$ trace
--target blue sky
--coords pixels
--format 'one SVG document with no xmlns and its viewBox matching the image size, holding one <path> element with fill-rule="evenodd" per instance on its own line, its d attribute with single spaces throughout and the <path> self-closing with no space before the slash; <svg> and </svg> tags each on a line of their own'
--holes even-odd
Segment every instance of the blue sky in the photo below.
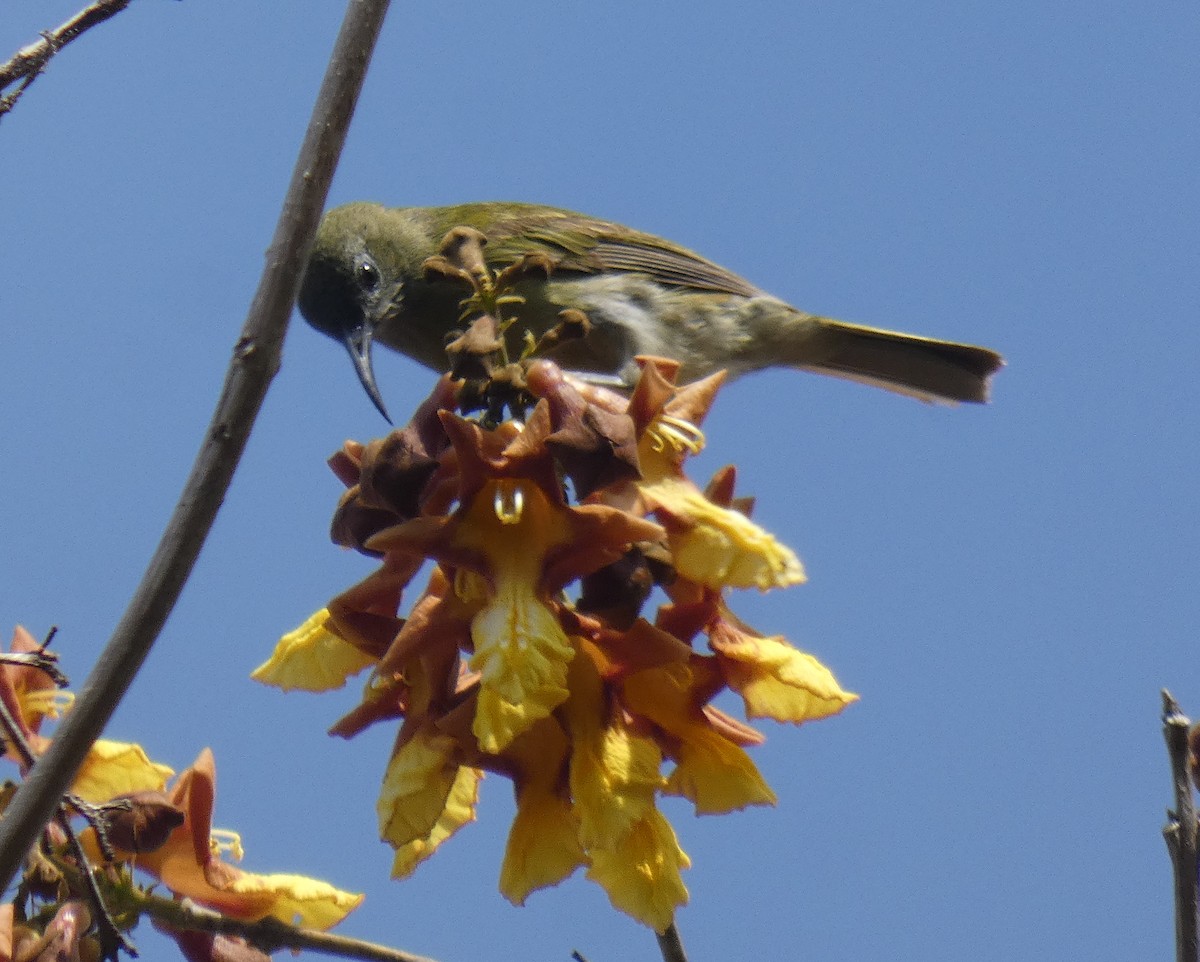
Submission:
<svg viewBox="0 0 1200 962">
<path fill-rule="evenodd" d="M 769 725 L 755 760 L 780 797 L 778 808 L 697 820 L 683 804 L 665 807 L 694 863 L 680 927 L 693 962 L 744 957 L 977 959 L 1166 957 L 1172 943 L 1169 866 L 1159 833 L 1170 794 L 1157 714 L 1163 685 L 1199 716 L 1196 496 L 1200 276 L 1197 67 L 1200 9 L 1194 3 L 744 2 L 533 3 L 518 6 L 394 4 L 332 191 L 331 204 L 364 198 L 402 205 L 513 198 L 571 207 L 672 237 L 809 311 L 995 347 L 1008 358 L 989 407 L 934 408 L 850 384 L 783 371 L 743 379 L 723 392 L 696 475 L 734 461 L 760 521 L 797 550 L 811 574 L 807 586 L 734 600 L 744 619 L 819 655 L 862 700 L 839 718 L 795 729 Z M 119 617 L 170 513 L 217 396 L 341 14 L 339 3 L 141 0 L 64 51 L 0 127 L 0 441 L 0 625 L 61 626 L 57 648 L 78 684 Z M 384 428 L 336 345 L 296 323 L 245 459 L 190 585 L 108 733 L 142 741 L 155 758 L 181 769 L 211 744 L 220 778 L 217 823 L 243 832 L 249 870 L 310 872 L 369 896 L 341 931 L 442 959 L 656 958 L 653 939 L 580 876 L 513 909 L 495 891 L 512 805 L 508 783 L 488 778 L 478 819 L 405 883 L 388 882 L 389 852 L 375 837 L 374 800 L 392 736 L 381 729 L 344 744 L 323 734 L 356 694 L 284 695 L 246 680 L 282 632 L 369 570 L 369 562 L 329 545 L 327 523 L 340 488 L 323 461 L 346 437 L 369 438 Z M 76 2 L 3 0 L 1 56 L 75 12 Z M 433 378 L 406 358 L 379 356 L 376 371 L 389 408 L 400 417 L 427 393 Z M 147 957 L 167 951 L 145 927 L 136 934 Z"/>
</svg>

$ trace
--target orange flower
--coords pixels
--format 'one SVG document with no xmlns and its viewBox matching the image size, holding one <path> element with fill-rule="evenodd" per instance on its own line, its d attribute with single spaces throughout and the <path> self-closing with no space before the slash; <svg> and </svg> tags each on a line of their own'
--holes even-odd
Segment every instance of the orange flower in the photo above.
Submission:
<svg viewBox="0 0 1200 962">
<path fill-rule="evenodd" d="M 191 767 L 180 775 L 168 796 L 168 802 L 183 812 L 183 822 L 168 835 L 164 843 L 150 852 L 131 852 L 117 848 L 117 857 L 156 877 L 177 896 L 188 898 L 227 915 L 251 921 L 270 915 L 285 922 L 325 930 L 340 921 L 362 901 L 363 896 L 341 891 L 322 881 L 295 875 L 257 875 L 242 871 L 220 858 L 226 852 L 236 859 L 241 857 L 240 839 L 232 833 L 212 830 L 211 819 L 215 797 L 215 765 L 211 750 L 204 749 Z M 90 854 L 94 857 L 97 845 L 88 829 Z"/>
</svg>

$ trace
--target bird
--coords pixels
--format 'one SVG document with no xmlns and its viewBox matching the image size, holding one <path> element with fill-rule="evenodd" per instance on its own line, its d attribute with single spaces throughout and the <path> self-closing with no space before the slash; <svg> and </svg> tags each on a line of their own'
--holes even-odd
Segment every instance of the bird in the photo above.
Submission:
<svg viewBox="0 0 1200 962">
<path fill-rule="evenodd" d="M 517 349 L 526 329 L 537 337 L 554 326 L 565 308 L 584 312 L 590 324 L 585 337 L 560 343 L 546 355 L 567 369 L 627 388 L 637 380 L 639 355 L 655 355 L 680 362 L 680 383 L 724 369 L 731 378 L 770 367 L 798 368 L 863 382 L 929 402 L 986 402 L 991 377 L 1004 363 L 1001 355 L 987 348 L 871 327 L 806 313 L 769 294 L 738 275 L 673 242 L 619 224 L 563 209 L 519 202 L 483 202 L 440 207 L 389 207 L 373 202 L 354 202 L 328 210 L 321 220 L 300 285 L 297 308 L 310 326 L 345 345 L 365 392 L 382 415 L 390 421 L 373 372 L 371 347 L 379 342 L 438 372 L 448 369 L 445 347 L 449 333 L 462 328 L 463 286 L 423 267 L 452 229 L 463 227 L 481 232 L 487 265 L 498 270 L 529 254 L 549 259 L 552 268 L 546 275 L 530 275 L 518 285 L 520 323 L 509 328 L 510 348 Z"/>
</svg>

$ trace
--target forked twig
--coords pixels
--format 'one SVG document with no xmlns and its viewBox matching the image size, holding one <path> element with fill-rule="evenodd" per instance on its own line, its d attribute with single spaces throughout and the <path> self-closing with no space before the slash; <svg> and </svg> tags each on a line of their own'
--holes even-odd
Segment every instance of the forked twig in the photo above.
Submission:
<svg viewBox="0 0 1200 962">
<path fill-rule="evenodd" d="M 41 39 L 19 50 L 4 64 L 0 66 L 0 91 L 19 81 L 17 88 L 11 92 L 0 97 L 0 117 L 10 111 L 20 97 L 43 71 L 50 60 L 61 49 L 89 29 L 109 19 L 127 7 L 132 0 L 97 0 L 53 30 L 43 31 Z"/>
</svg>

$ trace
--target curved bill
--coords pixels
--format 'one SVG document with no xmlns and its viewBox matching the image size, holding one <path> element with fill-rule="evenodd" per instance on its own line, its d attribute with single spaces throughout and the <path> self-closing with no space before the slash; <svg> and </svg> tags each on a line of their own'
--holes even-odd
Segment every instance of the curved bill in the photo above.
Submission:
<svg viewBox="0 0 1200 962">
<path fill-rule="evenodd" d="M 372 339 L 372 330 L 369 324 L 365 323 L 345 333 L 343 342 L 350 356 L 362 386 L 377 409 L 388 423 L 392 424 L 377 386 L 373 372 L 371 351 Z"/>
</svg>

